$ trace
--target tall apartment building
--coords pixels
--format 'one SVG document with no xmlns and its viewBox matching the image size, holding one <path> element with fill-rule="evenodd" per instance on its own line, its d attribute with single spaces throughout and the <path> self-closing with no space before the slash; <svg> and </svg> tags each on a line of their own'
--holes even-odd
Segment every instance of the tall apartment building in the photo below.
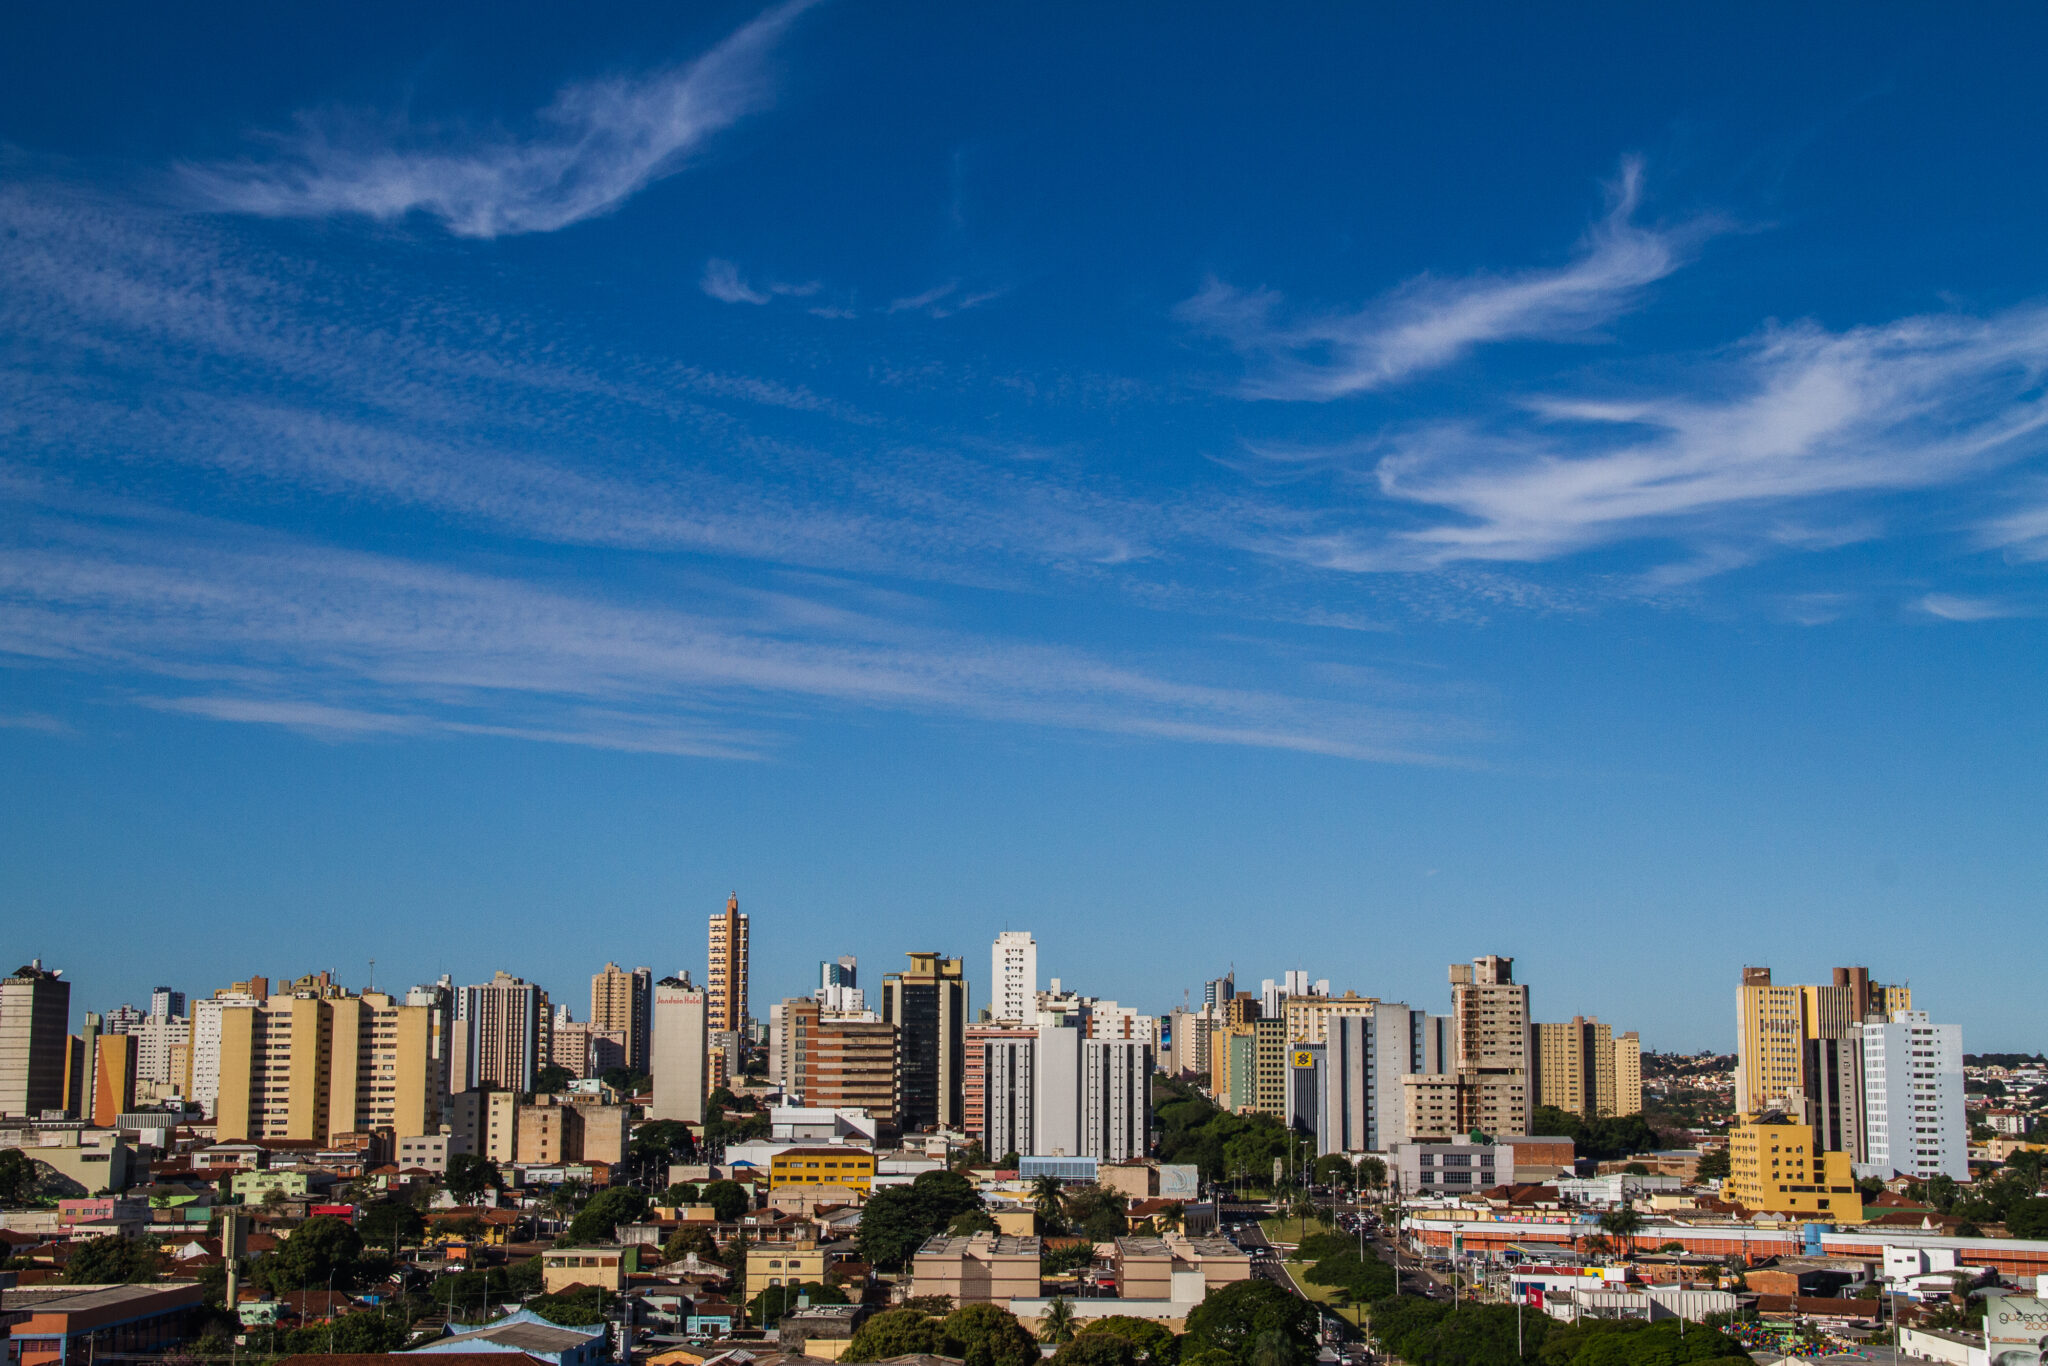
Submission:
<svg viewBox="0 0 2048 1366">
<path fill-rule="evenodd" d="M 455 1045 L 451 1086 L 457 1092 L 486 1087 L 517 1092 L 531 1091 L 535 1072 L 547 1063 L 552 1012 L 545 990 L 500 970 L 490 983 L 464 987 L 455 993 Z"/>
<path fill-rule="evenodd" d="M 1021 1156 L 1037 1155 L 1033 1125 L 1036 1077 L 1037 1029 L 1006 1026 L 969 1027 L 970 1056 L 977 1051 L 981 1054 L 982 1094 L 978 1117 L 971 1113 L 967 1130 L 980 1141 L 991 1160 L 999 1162 L 1012 1153 Z"/>
<path fill-rule="evenodd" d="M 1015 1023 L 982 1022 L 967 1025 L 965 1029 L 965 1063 L 963 1077 L 963 1127 L 968 1134 L 982 1138 L 985 1150 L 991 1158 L 998 1158 L 1011 1149 L 987 1146 L 988 1106 L 991 1093 L 989 1044 L 1033 1040 L 1036 1036 L 1036 1027 Z M 997 1081 L 997 1095 L 1004 1083 Z"/>
<path fill-rule="evenodd" d="M 1820 1101 L 1813 1094 L 1817 1080 L 1808 1073 L 1812 1040 L 1842 1040 L 1854 1036 L 1866 1021 L 1888 1019 L 1894 1012 L 1911 1009 L 1911 988 L 1872 982 L 1866 967 L 1835 967 L 1830 984 L 1776 984 L 1768 967 L 1744 967 L 1738 989 L 1736 1102 L 1739 1113 L 1760 1114 L 1776 1108 L 1802 1117 Z"/>
<path fill-rule="evenodd" d="M 1528 987 L 1512 981 L 1513 958 L 1489 955 L 1450 968 L 1455 1071 L 1461 1094 L 1460 1130 L 1479 1129 L 1490 1135 L 1526 1133 L 1531 1110 L 1528 1049 L 1530 1017 Z"/>
<path fill-rule="evenodd" d="M 733 894 L 722 912 L 710 917 L 707 983 L 705 988 L 708 1026 L 713 1031 L 737 1031 L 743 1028 L 748 1017 L 749 970 L 749 918 L 738 910 L 737 896 Z"/>
<path fill-rule="evenodd" d="M 1083 1020 L 1087 1037 L 1129 1040 L 1153 1044 L 1157 1043 L 1157 1018 L 1131 1007 L 1125 1007 L 1114 1001 L 1088 998 Z"/>
<path fill-rule="evenodd" d="M 856 1013 L 866 1010 L 865 992 L 858 985 L 857 958 L 851 955 L 843 955 L 835 960 L 821 961 L 819 985 L 812 998 L 828 1011 Z"/>
<path fill-rule="evenodd" d="M 166 986 L 157 986 L 152 992 L 149 1014 L 153 1018 L 163 1018 L 183 1016 L 187 1013 L 187 1001 L 186 994 Z"/>
<path fill-rule="evenodd" d="M 1450 1057 L 1450 1020 L 1392 1002 L 1378 1002 L 1369 1014 L 1341 1014 L 1330 1019 L 1321 1050 L 1315 1130 L 1319 1154 L 1385 1152 L 1416 1136 L 1409 1128 L 1409 1083 L 1446 1075 Z M 1432 1136 L 1449 1136 L 1447 1131 L 1430 1130 Z M 1418 1117 L 1427 1118 L 1427 1105 Z"/>
<path fill-rule="evenodd" d="M 1204 984 L 1204 1009 L 1212 1013 L 1219 1011 L 1236 996 L 1233 973 L 1218 979 L 1210 980 Z"/>
<path fill-rule="evenodd" d="M 1015 1150 L 1021 1156 L 1092 1156 L 1104 1161 L 1126 1161 L 1146 1155 L 1151 1117 L 1151 1047 L 1142 1041 L 1088 1038 L 1073 1024 L 1040 1026 L 1034 1039 L 1012 1038 L 987 1044 L 990 1068 L 989 1125 L 982 1140 L 993 1156 Z"/>
<path fill-rule="evenodd" d="M 1378 998 L 1360 996 L 1350 990 L 1340 997 L 1330 996 L 1326 991 L 1320 994 L 1290 995 L 1282 1004 L 1282 1015 L 1285 1021 L 1287 1040 L 1293 1043 L 1324 1043 L 1332 1020 L 1345 1017 L 1370 1018 Z"/>
<path fill-rule="evenodd" d="M 1211 1034 L 1216 1024 L 1207 1013 L 1177 1007 L 1169 1017 L 1167 1027 L 1169 1036 L 1165 1067 L 1170 1076 L 1191 1077 L 1209 1074 L 1211 1070 L 1209 1054 Z"/>
<path fill-rule="evenodd" d="M 1610 1025 L 1580 1015 L 1568 1022 L 1532 1024 L 1530 1053 L 1533 1102 L 1591 1118 L 1629 1113 L 1621 1108 L 1615 1036 Z"/>
<path fill-rule="evenodd" d="M 1262 1015 L 1266 1018 L 1282 1018 L 1285 1002 L 1293 996 L 1329 995 L 1329 984 L 1326 979 L 1312 982 L 1306 970 L 1287 970 L 1281 979 L 1263 979 L 1259 996 Z"/>
<path fill-rule="evenodd" d="M 1638 1031 L 1631 1030 L 1614 1035 L 1615 1114 L 1623 1116 L 1642 1113 L 1642 1094 L 1641 1045 Z"/>
<path fill-rule="evenodd" d="M 338 1135 L 389 1128 L 399 1139 L 437 1132 L 445 1111 L 444 1075 L 436 1057 L 436 1038 L 446 1039 L 445 1014 L 439 1005 L 407 1005 L 384 993 L 367 992 L 360 996 L 301 992 L 255 1001 L 229 998 L 219 1008 L 215 1116 L 219 1141 L 282 1139 L 330 1143 Z"/>
<path fill-rule="evenodd" d="M 134 1032 L 137 1043 L 137 1083 L 150 1087 L 182 1082 L 185 1070 L 181 1060 L 189 1050 L 192 1020 L 180 1014 L 163 1015 L 151 1013 Z"/>
<path fill-rule="evenodd" d="M 61 971 L 44 969 L 38 958 L 0 980 L 0 1116 L 34 1118 L 65 1107 L 71 983 L 62 980 Z"/>
<path fill-rule="evenodd" d="M 898 1029 L 872 1012 L 834 1012 L 814 1000 L 787 1000 L 778 1007 L 777 1044 L 781 1055 L 779 1067 L 788 1104 L 824 1109 L 864 1109 L 884 1128 L 894 1128 L 899 1122 Z"/>
<path fill-rule="evenodd" d="M 627 971 L 610 961 L 591 979 L 591 1003 L 588 1023 L 591 1034 L 623 1034 L 624 1065 L 637 1071 L 647 1071 L 650 1041 L 653 980 L 651 969 L 643 966 Z"/>
<path fill-rule="evenodd" d="M 1032 1021 L 1037 991 L 1037 946 L 1030 932 L 1005 930 L 995 938 L 991 952 L 991 970 L 988 1018 L 995 1022 L 1022 1025 Z"/>
<path fill-rule="evenodd" d="M 113 1128 L 120 1115 L 134 1110 L 136 1097 L 137 1039 L 132 1033 L 101 1033 L 96 1042 L 96 1055 L 90 1121 L 94 1127 Z"/>
<path fill-rule="evenodd" d="M 882 1019 L 897 1027 L 899 1058 L 899 1120 L 904 1131 L 960 1127 L 964 1116 L 965 1031 L 968 1007 L 968 984 L 959 958 L 947 959 L 935 952 L 910 952 L 911 968 L 884 976 Z"/>
<path fill-rule="evenodd" d="M 192 1103 L 197 1104 L 207 1119 L 216 1118 L 220 1083 L 225 1012 L 252 1009 L 262 1004 L 263 998 L 230 988 L 216 992 L 213 997 L 194 1001 L 192 1005 L 190 1046 L 188 1050 L 185 1093 Z"/>
<path fill-rule="evenodd" d="M 1867 1167 L 1878 1176 L 1901 1174 L 1922 1178 L 1945 1174 L 1960 1182 L 1969 1180 L 1960 1026 L 1934 1024 L 1926 1011 L 1899 1010 L 1883 1021 L 1862 1024 L 1864 1135 Z"/>
<path fill-rule="evenodd" d="M 667 977 L 655 984 L 652 1005 L 650 1052 L 652 1099 L 647 1118 L 701 1124 L 705 1116 L 705 1101 L 708 1095 L 709 989 L 692 985 L 686 972 L 679 977 Z"/>
</svg>

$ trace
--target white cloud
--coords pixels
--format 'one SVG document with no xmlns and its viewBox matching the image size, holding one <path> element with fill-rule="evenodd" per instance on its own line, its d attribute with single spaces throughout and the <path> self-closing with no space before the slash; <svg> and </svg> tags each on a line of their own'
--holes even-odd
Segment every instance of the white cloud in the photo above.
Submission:
<svg viewBox="0 0 2048 1366">
<path fill-rule="evenodd" d="M 1350 463 L 1384 498 L 1438 515 L 1408 526 L 1307 534 L 1282 550 L 1332 568 L 1416 568 L 1462 560 L 1538 561 L 1621 540 L 1668 536 L 1696 547 L 1694 563 L 1713 573 L 1783 547 L 1838 545 L 1871 534 L 1874 523 L 1834 508 L 1818 528 L 1791 514 L 1813 500 L 1843 500 L 1975 479 L 2048 447 L 2048 405 L 2039 388 L 2048 364 L 2048 308 L 2029 307 L 1986 318 L 1942 315 L 1832 333 L 1811 324 L 1771 329 L 1727 357 L 1686 376 L 1676 392 L 1623 402 L 1537 399 L 1505 423 L 1439 422 L 1397 432 L 1366 447 L 1377 459 Z"/>
<path fill-rule="evenodd" d="M 1920 598 L 1914 605 L 1922 612 L 1947 621 L 1969 623 L 2000 619 L 2030 614 L 2023 608 L 1995 599 L 1944 593 L 1929 593 Z"/>
<path fill-rule="evenodd" d="M 929 624 L 927 604 L 889 614 L 874 597 L 766 592 L 701 577 L 672 585 L 655 600 L 625 601 L 507 576 L 314 546 L 225 524 L 160 518 L 141 526 L 41 514 L 13 519 L 26 536 L 0 556 L 0 655 L 106 675 L 178 680 L 187 686 L 174 696 L 153 688 L 140 704 L 228 721 L 283 726 L 332 738 L 438 733 L 503 735 L 608 748 L 735 758 L 761 757 L 781 747 L 792 716 L 850 708 L 1398 762 L 1443 762 L 1441 750 L 1470 735 L 1411 696 L 1378 704 L 1347 688 L 1342 700 L 1193 682 L 1065 647 L 985 637 Z"/>
<path fill-rule="evenodd" d="M 773 95 L 766 60 L 793 20 L 816 0 L 787 0 L 748 24 L 693 62 L 637 78 L 612 78 L 566 85 L 537 116 L 531 137 L 373 126 L 324 116 L 302 116 L 294 133 L 273 138 L 281 154 L 270 160 L 183 166 L 182 179 L 202 203 L 214 208 L 269 217 L 365 216 L 388 221 L 419 212 L 438 219 L 457 236 L 484 238 L 556 230 L 611 211 L 647 185 L 678 171 L 712 136 L 771 103 Z"/>
<path fill-rule="evenodd" d="M 770 302 L 770 296 L 750 287 L 733 262 L 718 258 L 708 259 L 700 284 L 702 291 L 712 298 L 723 302 L 764 305 Z"/>
<path fill-rule="evenodd" d="M 1279 319 L 1284 299 L 1273 291 L 1245 291 L 1212 279 L 1176 311 L 1182 320 L 1229 343 L 1258 367 L 1243 387 L 1250 397 L 1292 400 L 1327 400 L 1387 387 L 1452 363 L 1483 343 L 1533 339 L 1560 341 L 1580 339 L 1637 304 L 1647 286 L 1679 269 L 1692 245 L 1715 228 L 1703 220 L 1668 229 L 1645 228 L 1634 221 L 1641 197 L 1642 163 L 1630 158 L 1610 192 L 1610 211 L 1590 229 L 1576 257 L 1564 266 L 1505 275 L 1477 275 L 1454 279 L 1420 276 L 1364 308 Z"/>
</svg>

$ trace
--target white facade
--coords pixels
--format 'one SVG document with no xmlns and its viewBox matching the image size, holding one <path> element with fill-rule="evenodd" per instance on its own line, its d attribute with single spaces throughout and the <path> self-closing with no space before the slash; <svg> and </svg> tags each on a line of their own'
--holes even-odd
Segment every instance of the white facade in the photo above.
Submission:
<svg viewBox="0 0 2048 1366">
<path fill-rule="evenodd" d="M 244 995 L 230 995 L 198 1000 L 192 1003 L 190 1038 L 191 1085 L 188 1099 L 199 1106 L 207 1120 L 216 1118 L 221 1064 L 222 1012 L 231 1009 L 252 1009 L 261 1004 L 255 997 Z"/>
<path fill-rule="evenodd" d="M 655 985 L 652 1005 L 651 1048 L 652 1103 L 647 1118 L 703 1123 L 707 1090 L 707 989 L 692 985 L 686 976 L 665 978 Z"/>
<path fill-rule="evenodd" d="M 1016 1149 L 1023 1156 L 1082 1156 L 1081 1078 L 1083 1034 L 1078 1027 L 1041 1025 L 1033 1045 L 1031 1143 Z"/>
<path fill-rule="evenodd" d="M 1899 1011 L 1885 1022 L 1862 1025 L 1864 1129 L 1868 1168 L 1881 1175 L 1901 1174 L 1924 1178 L 1945 1174 L 1959 1181 L 1969 1181 L 1961 1031 L 1958 1025 L 1934 1025 L 1926 1011 Z"/>
<path fill-rule="evenodd" d="M 1090 1006 L 1087 1013 L 1089 1038 L 1132 1040 L 1156 1045 L 1158 1035 L 1157 1018 L 1111 1000 L 1096 1000 Z"/>
<path fill-rule="evenodd" d="M 999 1022 L 1027 1023 L 1034 1020 L 1036 1011 L 1037 979 L 1037 947 L 1031 933 L 1023 931 L 1003 931 L 995 938 L 991 953 L 989 1019 Z"/>
<path fill-rule="evenodd" d="M 995 1159 L 1012 1152 L 1022 1155 L 1034 1153 L 1035 1071 L 1036 1037 L 981 1040 L 985 1061 L 983 1144 L 985 1152 Z"/>
<path fill-rule="evenodd" d="M 1095 1157 L 1104 1161 L 1123 1161 L 1144 1156 L 1150 1139 L 1152 1053 L 1150 1045 L 1142 1040 L 1088 1038 L 1076 1026 L 1041 1026 L 1034 1039 L 988 1040 L 983 1142 L 989 1153 L 1014 1151 L 1025 1156 Z"/>
<path fill-rule="evenodd" d="M 1409 1139 L 1403 1076 L 1443 1074 L 1449 1070 L 1449 1020 L 1398 1003 L 1378 1002 L 1368 1015 L 1339 1015 L 1329 1019 L 1322 1064 L 1316 1129 L 1319 1154 L 1388 1152 Z"/>
<path fill-rule="evenodd" d="M 191 1020 L 185 1016 L 152 1014 L 144 1019 L 136 1031 L 136 1073 L 138 1082 L 170 1083 L 183 1081 L 182 1077 L 173 1075 L 174 1050 L 190 1044 Z"/>
<path fill-rule="evenodd" d="M 1149 1043 L 1127 1039 L 1089 1039 L 1083 1046 L 1082 1110 L 1083 1126 L 1081 1153 L 1108 1162 L 1122 1162 L 1146 1157 L 1149 1139 L 1152 1055 Z"/>
</svg>

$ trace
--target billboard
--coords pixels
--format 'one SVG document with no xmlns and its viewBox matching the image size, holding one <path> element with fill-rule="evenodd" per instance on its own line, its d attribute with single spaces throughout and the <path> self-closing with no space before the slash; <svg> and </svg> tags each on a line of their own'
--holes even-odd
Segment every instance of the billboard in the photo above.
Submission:
<svg viewBox="0 0 2048 1366">
<path fill-rule="evenodd" d="M 2013 1295 L 1991 1295 L 1986 1297 L 1985 1333 L 1989 1366 L 2041 1366 L 2048 1355 L 2048 1303 L 2036 1298 Z"/>
</svg>

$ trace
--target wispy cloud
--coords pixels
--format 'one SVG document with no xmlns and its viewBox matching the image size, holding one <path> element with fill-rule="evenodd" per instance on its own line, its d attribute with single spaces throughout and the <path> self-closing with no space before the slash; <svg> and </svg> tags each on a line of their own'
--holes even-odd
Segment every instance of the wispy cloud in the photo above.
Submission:
<svg viewBox="0 0 2048 1366">
<path fill-rule="evenodd" d="M 14 520 L 34 533 L 0 557 L 0 652 L 51 666 L 183 681 L 182 690 L 147 689 L 140 704 L 225 721 L 283 726 L 332 738 L 445 733 L 518 736 L 551 742 L 731 758 L 767 757 L 782 746 L 793 717 L 852 708 L 1399 762 L 1439 762 L 1471 732 L 1407 696 L 1375 704 L 1350 687 L 1340 699 L 1197 682 L 1056 645 L 992 638 L 877 613 L 871 594 L 847 603 L 695 579 L 650 601 L 618 599 L 505 576 L 322 547 L 222 524 L 171 518 L 127 528 L 38 514 Z"/>
<path fill-rule="evenodd" d="M 1875 533 L 1843 500 L 1975 479 L 2048 448 L 2048 404 L 2039 387 L 2048 366 L 2048 308 L 2028 307 L 1985 318 L 1934 315 L 1835 333 L 1810 324 L 1770 329 L 1728 356 L 1697 366 L 1670 393 L 1624 399 L 1537 397 L 1498 423 L 1473 420 L 1424 424 L 1348 448 L 1339 462 L 1396 505 L 1439 516 L 1297 538 L 1282 550 L 1336 569 L 1418 568 L 1461 560 L 1538 561 L 1625 539 L 1674 538 L 1693 547 L 1687 558 L 1713 573 L 1787 546 L 1840 544 Z M 1812 524 L 1793 514 L 1814 499 L 1835 505 L 1828 520 Z"/>
<path fill-rule="evenodd" d="M 387 221 L 418 213 L 440 220 L 452 234 L 480 238 L 553 231 L 611 211 L 650 183 L 675 173 L 716 134 L 773 102 L 768 57 L 796 17 L 816 0 L 789 0 L 757 18 L 691 63 L 642 76 L 610 78 L 567 85 L 538 114 L 528 135 L 412 127 L 398 121 L 371 122 L 322 114 L 301 115 L 295 131 L 270 138 L 277 154 L 269 158 L 181 167 L 183 182 L 200 202 L 216 209 L 272 217 L 359 215 Z"/>
<path fill-rule="evenodd" d="M 1946 593 L 1929 593 L 1920 598 L 1914 605 L 1922 613 L 1952 622 L 1972 623 L 2033 614 L 2024 607 L 1998 599 Z"/>
<path fill-rule="evenodd" d="M 1681 267 L 1693 246 L 1717 226 L 1705 219 L 1660 229 L 1635 222 L 1642 195 L 1643 164 L 1630 158 L 1611 187 L 1609 211 L 1589 230 L 1575 258 L 1562 267 L 1448 279 L 1426 274 L 1361 309 L 1284 316 L 1284 298 L 1269 290 L 1247 291 L 1213 279 L 1177 309 L 1179 319 L 1228 343 L 1254 366 L 1242 389 L 1250 397 L 1287 400 L 1328 400 L 1388 387 L 1452 363 L 1484 343 L 1531 339 L 1561 341 L 1581 339 L 1637 304 L 1645 288 Z"/>
<path fill-rule="evenodd" d="M 723 302 L 766 305 L 772 297 L 749 286 L 734 263 L 725 259 L 712 258 L 707 263 L 699 285 L 704 293 L 712 298 Z"/>
</svg>

